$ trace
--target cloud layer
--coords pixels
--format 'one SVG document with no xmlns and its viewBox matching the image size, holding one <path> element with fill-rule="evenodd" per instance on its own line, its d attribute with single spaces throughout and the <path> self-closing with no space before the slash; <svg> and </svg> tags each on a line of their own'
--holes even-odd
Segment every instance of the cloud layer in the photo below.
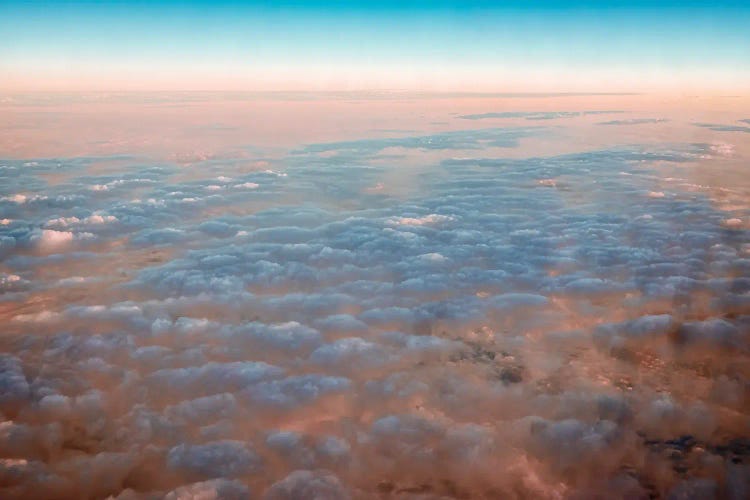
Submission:
<svg viewBox="0 0 750 500">
<path fill-rule="evenodd" d="M 485 155 L 493 147 L 514 148 L 520 141 L 550 133 L 544 128 L 493 128 L 384 139 L 367 139 L 300 146 L 286 158 L 255 163 L 216 158 L 186 165 L 131 159 L 120 174 L 104 174 L 91 167 L 98 159 L 1 161 L 0 294 L 6 333 L 0 338 L 0 496 L 7 498 L 516 498 L 587 498 L 603 492 L 613 498 L 720 496 L 743 498 L 750 491 L 747 435 L 750 314 L 750 241 L 746 211 L 717 211 L 707 191 L 689 190 L 659 174 L 659 168 L 678 168 L 717 157 L 711 144 L 632 146 L 517 159 Z M 393 159 L 404 152 L 441 152 L 442 158 L 411 176 Z M 65 172 L 70 182 L 46 183 L 49 172 Z"/>
</svg>

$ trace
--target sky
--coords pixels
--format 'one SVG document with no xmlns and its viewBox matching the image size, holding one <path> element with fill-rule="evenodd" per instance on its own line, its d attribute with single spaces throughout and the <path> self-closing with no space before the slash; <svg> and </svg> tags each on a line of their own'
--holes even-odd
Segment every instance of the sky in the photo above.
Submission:
<svg viewBox="0 0 750 500">
<path fill-rule="evenodd" d="M 457 1 L 353 2 L 325 1 L 251 2 L 158 1 L 154 2 L 65 2 L 4 0 L 0 5 L 0 75 L 0 91 L 75 90 L 337 90 L 392 89 L 431 91 L 699 91 L 742 92 L 750 86 L 750 7 L 740 1 L 643 2 L 586 1 L 518 2 Z"/>
</svg>

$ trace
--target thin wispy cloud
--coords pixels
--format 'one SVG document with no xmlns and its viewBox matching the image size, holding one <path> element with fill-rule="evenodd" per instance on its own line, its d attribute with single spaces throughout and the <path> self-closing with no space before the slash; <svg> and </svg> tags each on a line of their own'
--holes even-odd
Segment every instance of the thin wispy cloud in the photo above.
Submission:
<svg viewBox="0 0 750 500">
<path fill-rule="evenodd" d="M 734 125 L 723 124 L 701 123 L 696 123 L 693 125 L 704 128 L 707 128 L 713 131 L 722 132 L 741 132 L 750 133 L 750 127 L 746 126 Z"/>
<path fill-rule="evenodd" d="M 563 118 L 570 118 L 593 115 L 612 114 L 622 113 L 624 111 L 616 111 L 598 110 L 596 111 L 572 111 L 544 112 L 519 112 L 515 111 L 503 112 L 492 112 L 476 114 L 462 115 L 458 116 L 458 118 L 470 120 L 501 119 L 523 118 L 527 120 L 549 120 Z"/>
<path fill-rule="evenodd" d="M 665 123 L 669 121 L 668 119 L 660 118 L 635 118 L 631 119 L 619 120 L 614 120 L 597 123 L 600 125 L 637 125 L 650 124 Z"/>
</svg>

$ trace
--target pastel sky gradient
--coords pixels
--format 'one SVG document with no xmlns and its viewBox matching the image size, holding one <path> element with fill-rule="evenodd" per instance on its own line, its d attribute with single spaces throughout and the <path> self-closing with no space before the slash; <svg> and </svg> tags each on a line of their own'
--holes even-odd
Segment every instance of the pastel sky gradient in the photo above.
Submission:
<svg viewBox="0 0 750 500">
<path fill-rule="evenodd" d="M 299 90 L 380 89 L 494 91 L 630 91 L 710 90 L 742 93 L 750 89 L 750 4 L 738 1 L 630 2 L 557 1 L 527 2 L 452 1 L 356 2 L 323 1 L 249 2 L 218 1 L 93 2 L 7 1 L 0 2 L 0 91 L 35 90 Z"/>
</svg>

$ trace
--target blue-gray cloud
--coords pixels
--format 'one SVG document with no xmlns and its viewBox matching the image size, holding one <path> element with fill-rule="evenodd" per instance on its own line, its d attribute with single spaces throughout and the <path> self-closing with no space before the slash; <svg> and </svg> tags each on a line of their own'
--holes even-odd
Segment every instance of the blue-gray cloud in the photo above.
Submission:
<svg viewBox="0 0 750 500">
<path fill-rule="evenodd" d="M 743 445 L 750 300 L 747 211 L 718 212 L 706 190 L 685 190 L 656 174 L 658 165 L 686 167 L 715 153 L 710 144 L 635 145 L 528 158 L 495 157 L 487 149 L 550 133 L 544 128 L 508 128 L 309 145 L 261 170 L 219 161 L 187 167 L 129 158 L 119 174 L 93 175 L 77 160 L 40 161 L 26 169 L 18 161 L 4 161 L 0 223 L 0 304 L 7 313 L 0 358 L 0 466 L 13 480 L 0 486 L 5 497 L 184 497 L 357 498 L 376 495 L 445 497 L 546 496 L 563 492 L 585 496 L 605 491 L 617 496 L 679 493 L 695 486 L 684 482 L 687 467 L 716 488 L 742 493 L 746 453 Z M 390 147 L 446 153 L 400 192 L 405 165 L 377 155 Z M 63 168 L 72 180 L 51 186 L 35 168 Z M 642 463 L 655 464 L 661 474 L 651 479 Z"/>
<path fill-rule="evenodd" d="M 322 153 L 332 151 L 345 151 L 354 152 L 360 155 L 377 153 L 387 148 L 400 148 L 430 150 L 448 150 L 479 149 L 487 147 L 516 147 L 520 139 L 536 136 L 543 132 L 543 128 L 535 127 L 527 127 L 523 128 L 492 128 L 471 130 L 453 131 L 430 135 L 393 138 L 372 139 L 307 145 L 297 153 Z"/>
<path fill-rule="evenodd" d="M 696 123 L 693 125 L 700 127 L 709 129 L 713 131 L 726 132 L 741 132 L 750 133 L 750 127 L 737 125 L 716 124 L 708 123 Z"/>
<path fill-rule="evenodd" d="M 632 118 L 634 119 L 615 120 L 607 121 L 598 123 L 598 125 L 636 125 L 647 124 L 664 123 L 670 121 L 663 118 Z"/>
<path fill-rule="evenodd" d="M 551 112 L 547 111 L 531 112 L 512 111 L 506 112 L 491 112 L 476 114 L 459 115 L 458 118 L 470 120 L 497 119 L 522 118 L 529 120 L 546 120 L 577 117 L 593 115 L 612 114 L 623 113 L 623 111 L 615 110 L 596 110 L 592 111 L 565 111 Z"/>
</svg>

